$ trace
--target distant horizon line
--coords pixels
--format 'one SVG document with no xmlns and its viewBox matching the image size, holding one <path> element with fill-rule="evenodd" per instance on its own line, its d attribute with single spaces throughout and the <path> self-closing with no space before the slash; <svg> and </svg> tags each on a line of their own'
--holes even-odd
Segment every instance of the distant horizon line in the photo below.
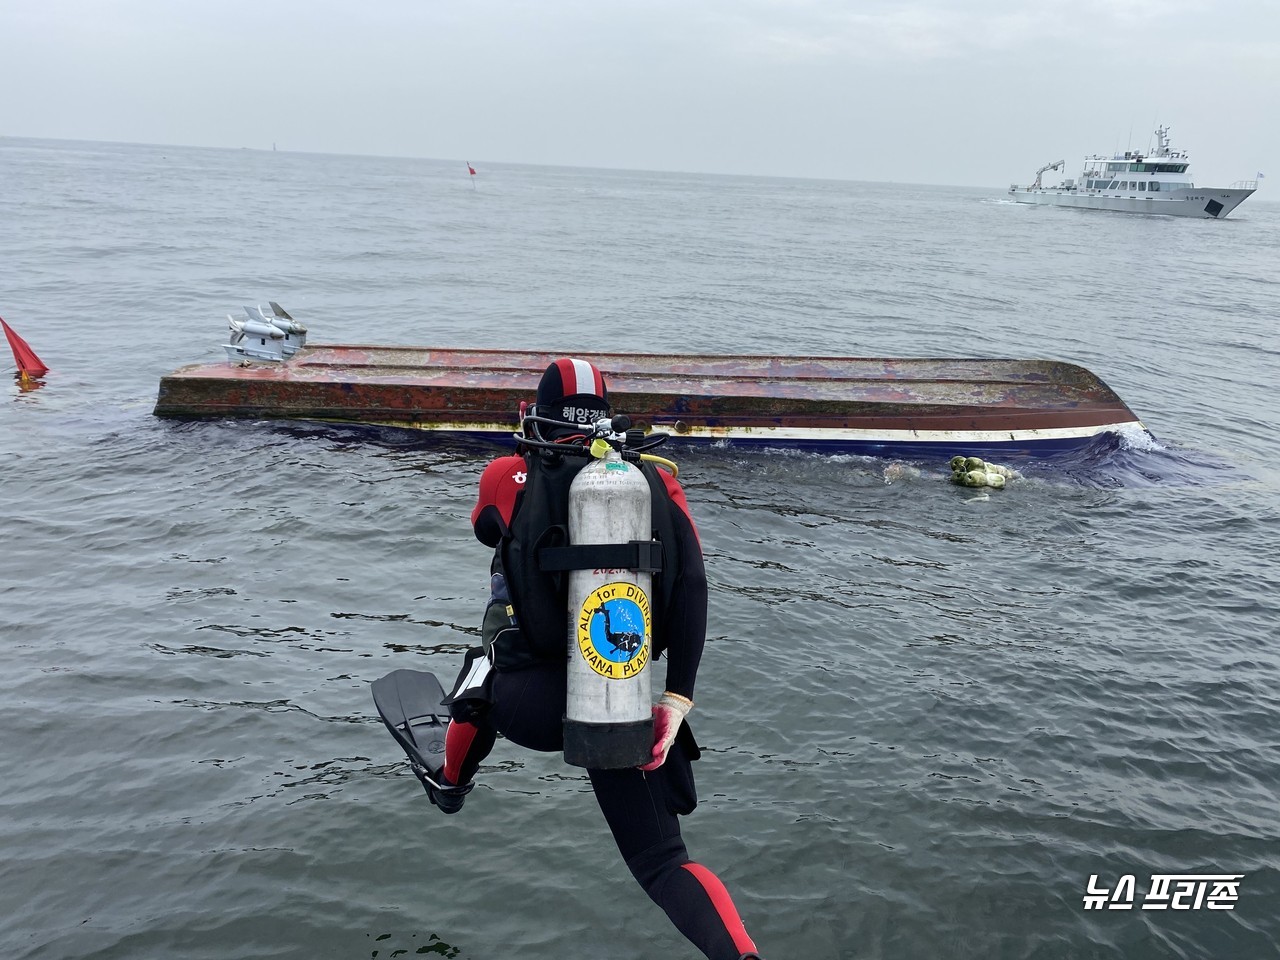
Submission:
<svg viewBox="0 0 1280 960">
<path fill-rule="evenodd" d="M 790 175 L 668 169 L 653 169 L 637 167 L 616 167 L 502 160 L 482 160 L 472 162 L 517 166 L 603 171 L 621 173 L 647 173 L 694 176 L 790 180 L 812 182 L 858 183 L 928 187 L 961 187 L 969 189 L 989 189 L 1002 191 L 1007 188 L 986 184 L 944 184 L 894 180 L 877 180 L 836 177 L 811 177 Z M 108 140 L 80 138 L 26 136 L 6 134 L 0 136 L 0 140 L 21 140 L 63 143 L 96 144 L 201 150 L 246 151 L 273 153 L 289 153 L 307 156 L 324 156 L 404 160 L 420 160 L 441 163 L 469 163 L 466 159 L 370 153 L 348 153 L 328 151 L 289 149 L 279 149 L 277 140 L 267 147 L 249 146 L 218 146 L 121 140 Z"/>
</svg>

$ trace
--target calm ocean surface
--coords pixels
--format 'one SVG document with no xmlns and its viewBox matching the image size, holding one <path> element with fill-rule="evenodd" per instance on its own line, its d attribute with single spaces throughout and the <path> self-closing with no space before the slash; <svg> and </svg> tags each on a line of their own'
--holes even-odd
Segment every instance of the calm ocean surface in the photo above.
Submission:
<svg viewBox="0 0 1280 960">
<path fill-rule="evenodd" d="M 181 365 L 220 358 L 227 312 L 273 298 L 310 326 L 313 341 L 592 350 L 1040 357 L 1083 363 L 1119 392 L 1155 436 L 1104 443 L 1072 464 L 1016 463 L 1028 476 L 985 499 L 949 484 L 944 463 L 675 449 L 708 556 L 712 623 L 692 721 L 707 750 L 697 769 L 702 804 L 684 826 L 691 853 L 722 875 L 766 958 L 1248 959 L 1280 956 L 1280 655 L 1279 205 L 1254 197 L 1223 223 L 1009 205 L 1002 190 L 481 165 L 474 189 L 459 162 L 0 139 L 0 313 L 53 368 L 42 389 L 24 393 L 0 376 L 0 957 L 21 958 L 582 958 L 696 957 L 624 870 L 580 771 L 500 742 L 461 815 L 447 820 L 431 808 L 373 711 L 367 684 L 397 666 L 433 670 L 450 680 L 477 634 L 489 562 L 466 522 L 486 452 L 320 425 L 161 422 L 151 415 L 159 378 Z M 1142 910 L 1153 874 L 1243 874 L 1233 910 Z M 1136 877 L 1134 910 L 1083 909 L 1092 874 L 1106 887 Z"/>
</svg>

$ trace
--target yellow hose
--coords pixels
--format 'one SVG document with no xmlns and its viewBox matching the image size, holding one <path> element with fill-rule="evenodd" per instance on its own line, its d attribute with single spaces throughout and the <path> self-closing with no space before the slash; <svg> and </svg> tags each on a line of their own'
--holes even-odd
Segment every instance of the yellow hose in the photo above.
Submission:
<svg viewBox="0 0 1280 960">
<path fill-rule="evenodd" d="M 640 459 L 656 463 L 668 469 L 674 477 L 678 478 L 678 467 L 676 463 L 668 459 L 647 453 L 640 453 Z"/>
</svg>

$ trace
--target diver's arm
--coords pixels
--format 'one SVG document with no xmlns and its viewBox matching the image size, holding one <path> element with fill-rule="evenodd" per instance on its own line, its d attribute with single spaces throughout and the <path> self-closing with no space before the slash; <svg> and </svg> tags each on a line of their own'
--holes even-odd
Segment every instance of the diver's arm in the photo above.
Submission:
<svg viewBox="0 0 1280 960">
<path fill-rule="evenodd" d="M 685 718 L 693 706 L 693 689 L 705 639 L 707 612 L 707 587 L 704 562 L 694 527 L 685 509 L 674 510 L 677 543 L 673 552 L 677 553 L 679 575 L 666 619 L 661 626 L 667 638 L 667 667 L 666 690 L 652 709 L 654 724 L 654 743 L 649 762 L 641 766 L 640 770 L 651 771 L 663 765 Z M 676 503 L 682 504 L 683 496 Z"/>
<path fill-rule="evenodd" d="M 682 490 L 672 498 L 676 505 L 675 520 L 679 541 L 677 546 L 680 577 L 666 620 L 660 627 L 665 631 L 667 670 L 665 690 L 692 701 L 696 676 L 703 650 L 706 632 L 708 592 L 704 561 L 695 527 L 689 515 Z M 673 486 L 680 491 L 672 477 L 666 484 L 669 492 Z"/>
<path fill-rule="evenodd" d="M 495 459 L 486 467 L 481 476 L 477 494 L 477 500 L 471 514 L 471 520 L 476 538 L 487 546 L 496 547 L 507 533 L 514 513 L 518 493 L 522 490 L 526 475 L 526 466 L 523 456 L 510 455 Z"/>
</svg>

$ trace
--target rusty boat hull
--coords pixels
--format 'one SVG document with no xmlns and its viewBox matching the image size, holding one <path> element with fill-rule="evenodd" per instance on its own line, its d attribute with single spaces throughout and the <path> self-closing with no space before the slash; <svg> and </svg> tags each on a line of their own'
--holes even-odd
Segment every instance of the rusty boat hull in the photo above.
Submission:
<svg viewBox="0 0 1280 960">
<path fill-rule="evenodd" d="M 615 411 L 629 414 L 638 425 L 672 434 L 673 440 L 887 455 L 990 452 L 1046 453 L 1080 447 L 1103 433 L 1145 429 L 1137 417 L 1107 385 L 1083 367 L 1054 360 L 718 356 L 582 352 L 604 371 Z M 284 362 L 223 362 L 186 366 L 161 379 L 155 415 L 183 419 L 277 419 L 375 425 L 508 441 L 517 427 L 521 401 L 532 402 L 541 373 L 560 354 L 528 351 L 312 344 Z"/>
</svg>

